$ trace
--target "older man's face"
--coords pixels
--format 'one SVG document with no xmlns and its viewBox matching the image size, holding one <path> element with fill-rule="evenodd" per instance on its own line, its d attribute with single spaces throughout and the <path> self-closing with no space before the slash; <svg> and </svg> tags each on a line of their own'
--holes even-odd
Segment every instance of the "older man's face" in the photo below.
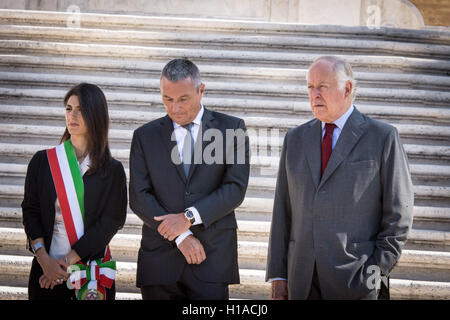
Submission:
<svg viewBox="0 0 450 320">
<path fill-rule="evenodd" d="M 309 70 L 307 83 L 311 109 L 314 116 L 322 122 L 331 123 L 338 119 L 350 107 L 351 103 L 350 92 L 351 94 L 351 83 L 348 81 L 345 87 L 340 90 L 336 75 L 332 67 L 332 63 L 325 60 L 319 60 Z"/>
<path fill-rule="evenodd" d="M 173 82 L 162 76 L 160 83 L 162 98 L 167 113 L 171 119 L 180 125 L 186 125 L 193 121 L 200 110 L 201 106 L 200 103 L 204 90 L 204 85 L 203 83 L 198 91 L 192 79 L 188 78 L 175 82 Z"/>
</svg>

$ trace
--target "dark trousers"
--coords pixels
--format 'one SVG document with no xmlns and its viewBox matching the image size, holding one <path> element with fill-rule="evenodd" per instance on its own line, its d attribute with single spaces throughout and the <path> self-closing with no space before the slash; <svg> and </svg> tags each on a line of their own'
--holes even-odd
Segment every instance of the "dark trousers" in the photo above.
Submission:
<svg viewBox="0 0 450 320">
<path fill-rule="evenodd" d="M 181 277 L 178 282 L 172 285 L 150 285 L 141 287 L 141 291 L 143 300 L 229 300 L 229 295 L 228 284 L 207 282 L 198 279 L 192 271 L 191 266 L 187 264 Z"/>
<path fill-rule="evenodd" d="M 317 272 L 316 264 L 314 264 L 314 269 L 312 281 L 310 291 L 307 300 L 321 300 L 323 299 L 321 293 L 319 280 Z"/>
<path fill-rule="evenodd" d="M 56 286 L 52 289 L 45 289 L 40 287 L 39 283 L 39 279 L 43 273 L 42 269 L 35 257 L 32 262 L 28 285 L 28 296 L 29 300 L 76 300 L 75 290 L 71 289 L 68 289 L 66 283 L 61 284 Z M 113 284 L 111 288 L 106 290 L 106 300 L 115 300 L 115 284 Z"/>
<path fill-rule="evenodd" d="M 323 300 L 321 293 L 319 279 L 318 277 L 316 264 L 315 263 L 312 281 L 310 291 L 307 300 Z M 383 284 L 382 283 L 382 287 L 377 297 L 377 292 L 373 292 L 368 295 L 368 296 L 363 298 L 363 300 L 376 300 L 378 299 L 389 300 L 389 289 Z"/>
<path fill-rule="evenodd" d="M 388 276 L 387 278 L 387 286 L 382 280 L 381 284 L 380 291 L 379 290 L 378 300 L 390 300 L 390 296 L 389 285 L 390 278 Z"/>
</svg>

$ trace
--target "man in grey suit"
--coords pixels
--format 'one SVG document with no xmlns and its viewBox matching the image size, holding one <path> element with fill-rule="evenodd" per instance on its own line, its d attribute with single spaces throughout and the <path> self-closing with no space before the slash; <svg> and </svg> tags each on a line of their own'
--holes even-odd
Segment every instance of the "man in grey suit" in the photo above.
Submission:
<svg viewBox="0 0 450 320">
<path fill-rule="evenodd" d="M 239 273 L 237 257 L 237 226 L 234 209 L 240 205 L 244 198 L 249 178 L 249 147 L 245 124 L 242 119 L 205 109 L 201 102 L 205 86 L 201 81 L 198 66 L 186 59 L 176 59 L 169 62 L 162 71 L 160 83 L 162 99 L 168 115 L 143 125 L 134 132 L 130 154 L 130 184 L 129 189 L 130 207 L 143 221 L 141 246 L 139 252 L 137 266 L 137 285 L 141 290 L 143 299 L 229 299 L 228 284 L 239 283 Z"/>
<path fill-rule="evenodd" d="M 370 118 L 359 112 L 353 104 L 355 93 L 355 82 L 350 65 L 339 57 L 326 56 L 316 59 L 311 65 L 307 75 L 307 84 L 311 108 L 315 119 L 292 129 L 285 136 L 280 162 L 274 203 L 269 245 L 266 278 L 272 285 L 271 299 L 377 299 L 382 279 L 388 276 L 398 260 L 412 225 L 413 191 L 408 162 L 397 131 L 393 126 Z"/>
</svg>

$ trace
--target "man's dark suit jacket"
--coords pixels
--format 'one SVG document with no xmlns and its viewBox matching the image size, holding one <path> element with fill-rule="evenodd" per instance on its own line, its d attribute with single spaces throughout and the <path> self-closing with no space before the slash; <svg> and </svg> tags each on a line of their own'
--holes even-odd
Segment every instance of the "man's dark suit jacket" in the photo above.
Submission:
<svg viewBox="0 0 450 320">
<path fill-rule="evenodd" d="M 119 161 L 113 159 L 108 173 L 104 178 L 98 173 L 83 176 L 85 195 L 84 235 L 72 247 L 81 258 L 83 262 L 103 257 L 107 245 L 120 228 L 124 225 L 126 219 L 127 201 L 126 178 L 123 166 Z M 24 198 L 22 205 L 24 227 L 29 240 L 34 240 L 40 237 L 44 238 L 45 247 L 48 253 L 51 243 L 55 218 L 55 203 L 57 196 L 48 162 L 46 151 L 42 150 L 35 154 L 29 164 L 25 184 Z"/>
<path fill-rule="evenodd" d="M 237 257 L 237 226 L 234 209 L 242 203 L 247 188 L 249 175 L 249 151 L 248 138 L 245 136 L 245 145 L 235 143 L 234 151 L 244 148 L 245 156 L 245 163 L 241 164 L 227 162 L 208 164 L 204 163 L 191 165 L 187 180 L 181 163 L 175 164 L 171 159 L 172 152 L 178 155 L 176 140 L 171 138 L 174 130 L 172 120 L 166 116 L 143 125 L 134 132 L 130 155 L 130 208 L 143 220 L 142 239 L 138 257 L 137 276 L 137 286 L 158 285 L 171 285 L 178 281 L 187 263 L 184 257 L 174 242 L 164 239 L 157 231 L 158 223 L 154 220 L 155 216 L 182 212 L 191 205 L 197 209 L 204 223 L 190 228 L 194 235 L 203 245 L 207 258 L 199 265 L 192 265 L 193 272 L 200 279 L 208 282 L 239 283 L 239 273 Z M 226 136 L 226 129 L 246 129 L 243 119 L 204 109 L 201 128 L 204 135 L 208 129 L 216 129 Z M 212 142 L 202 140 L 199 135 L 196 144 L 197 149 L 200 143 L 203 151 Z M 224 142 L 223 147 L 224 152 L 228 145 Z"/>
<path fill-rule="evenodd" d="M 323 299 L 360 299 L 376 296 L 375 271 L 388 276 L 398 260 L 412 225 L 414 195 L 407 157 L 397 131 L 393 126 L 367 117 L 355 108 L 345 124 L 324 172 L 321 178 L 321 121 L 315 119 L 290 130 L 285 137 L 281 156 L 275 196 L 268 255 L 266 278 L 288 278 L 289 299 L 306 299 L 309 294 L 315 263 L 321 291 Z"/>
</svg>

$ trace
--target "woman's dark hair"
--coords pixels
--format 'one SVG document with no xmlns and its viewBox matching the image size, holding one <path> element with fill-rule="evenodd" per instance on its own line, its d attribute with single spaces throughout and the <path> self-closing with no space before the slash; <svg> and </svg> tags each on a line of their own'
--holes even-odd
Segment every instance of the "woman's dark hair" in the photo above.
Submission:
<svg viewBox="0 0 450 320">
<path fill-rule="evenodd" d="M 111 163 L 112 156 L 109 147 L 108 137 L 109 121 L 108 105 L 104 94 L 98 86 L 87 83 L 81 83 L 71 88 L 64 97 L 64 106 L 66 106 L 68 101 L 71 96 L 78 96 L 81 113 L 88 130 L 88 144 L 87 149 L 91 162 L 89 170 L 85 173 L 89 175 L 98 172 L 102 175 L 105 175 Z M 66 126 L 66 130 L 61 138 L 61 143 L 70 139 L 70 134 Z"/>
</svg>

